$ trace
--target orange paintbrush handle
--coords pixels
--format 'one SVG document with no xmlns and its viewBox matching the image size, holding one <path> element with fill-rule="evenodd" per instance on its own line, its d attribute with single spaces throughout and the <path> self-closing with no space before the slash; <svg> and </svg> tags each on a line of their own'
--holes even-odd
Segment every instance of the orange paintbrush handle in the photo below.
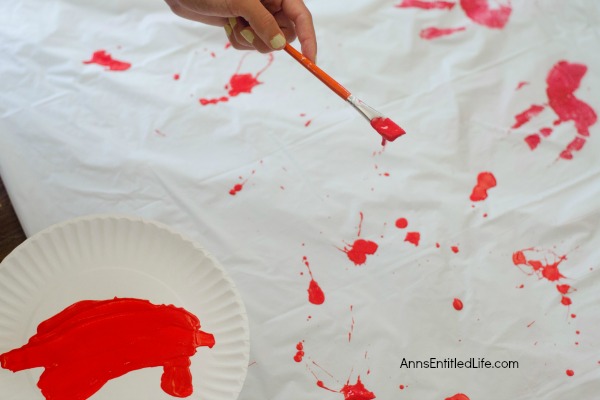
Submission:
<svg viewBox="0 0 600 400">
<path fill-rule="evenodd" d="M 320 80 L 332 90 L 339 96 L 346 100 L 351 96 L 350 92 L 307 58 L 305 57 L 298 51 L 287 43 L 283 49 L 300 63 L 315 76 Z"/>
</svg>

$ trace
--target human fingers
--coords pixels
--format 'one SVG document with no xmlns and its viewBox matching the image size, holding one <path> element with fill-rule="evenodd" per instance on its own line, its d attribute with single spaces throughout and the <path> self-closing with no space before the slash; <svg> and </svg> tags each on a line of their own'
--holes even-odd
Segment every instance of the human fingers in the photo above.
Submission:
<svg viewBox="0 0 600 400">
<path fill-rule="evenodd" d="M 178 16 L 186 19 L 195 21 L 215 26 L 224 26 L 227 22 L 227 18 L 218 16 L 205 15 L 187 7 L 179 0 L 164 0 L 170 8 L 173 13 Z"/>
<path fill-rule="evenodd" d="M 229 25 L 232 31 L 232 38 L 243 47 L 248 47 L 251 49 L 255 49 L 262 53 L 267 53 L 273 51 L 269 46 L 264 43 L 252 28 L 247 21 L 240 17 L 236 18 L 229 18 Z"/>
<path fill-rule="evenodd" d="M 302 0 L 282 0 L 282 12 L 295 24 L 296 33 L 298 37 L 303 55 L 315 62 L 317 54 L 317 44 L 312 15 Z"/>
<path fill-rule="evenodd" d="M 270 50 L 280 50 L 286 45 L 286 39 L 275 18 L 272 13 L 267 10 L 259 0 L 239 0 L 232 3 L 231 10 L 234 14 L 239 16 L 246 20 L 252 29 L 252 33 L 255 34 L 255 38 L 259 38 Z"/>
</svg>

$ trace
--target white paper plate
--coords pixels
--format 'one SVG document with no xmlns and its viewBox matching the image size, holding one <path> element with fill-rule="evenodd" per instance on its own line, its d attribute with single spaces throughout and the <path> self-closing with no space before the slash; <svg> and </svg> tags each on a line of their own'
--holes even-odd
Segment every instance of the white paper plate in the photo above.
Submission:
<svg viewBox="0 0 600 400">
<path fill-rule="evenodd" d="M 232 400 L 237 398 L 246 376 L 249 356 L 249 337 L 247 316 L 241 299 L 233 283 L 218 262 L 201 248 L 163 225 L 128 217 L 95 216 L 77 219 L 53 226 L 33 236 L 11 253 L 0 265 L 0 353 L 22 346 L 35 333 L 38 324 L 75 302 L 86 299 L 108 299 L 116 296 L 146 299 L 156 304 L 172 304 L 187 309 L 200 319 L 202 330 L 214 334 L 216 343 L 212 349 L 201 346 L 191 360 L 194 392 L 188 399 Z M 160 389 L 161 368 L 147 368 L 131 372 L 111 381 L 89 399 L 100 400 L 174 399 Z M 44 398 L 36 385 L 43 368 L 39 368 L 15 373 L 0 368 L 0 398 L 15 400 L 32 400 Z"/>
</svg>

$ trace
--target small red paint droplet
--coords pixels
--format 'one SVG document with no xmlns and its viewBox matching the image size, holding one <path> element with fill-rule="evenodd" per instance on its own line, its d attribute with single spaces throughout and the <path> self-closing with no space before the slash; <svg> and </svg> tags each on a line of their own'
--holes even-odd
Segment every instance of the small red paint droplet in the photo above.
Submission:
<svg viewBox="0 0 600 400">
<path fill-rule="evenodd" d="M 570 286 L 571 285 L 565 284 L 559 284 L 561 285 L 556 285 L 557 290 L 562 294 L 566 294 L 569 292 Z"/>
<path fill-rule="evenodd" d="M 91 59 L 83 62 L 85 64 L 90 64 L 94 63 L 106 67 L 106 70 L 117 71 L 123 71 L 127 70 L 131 67 L 130 63 L 113 59 L 111 55 L 104 50 L 99 50 L 94 52 Z"/>
<path fill-rule="evenodd" d="M 488 216 L 487 212 L 486 214 L 485 212 L 483 215 L 483 218 L 487 218 Z"/>
<path fill-rule="evenodd" d="M 574 318 L 572 319 L 576 318 L 577 315 L 575 314 L 571 314 L 571 318 Z"/>
<path fill-rule="evenodd" d="M 406 133 L 405 131 L 389 118 L 383 118 L 379 117 L 377 118 L 373 118 L 370 122 L 372 127 L 383 137 L 384 141 L 389 141 L 391 142 L 395 140 Z"/>
<path fill-rule="evenodd" d="M 521 81 L 523 82 L 519 82 L 517 86 L 516 90 L 519 90 L 524 86 L 530 83 L 526 81 Z"/>
<path fill-rule="evenodd" d="M 233 196 L 235 195 L 243 189 L 243 184 L 235 184 L 233 188 L 229 191 L 229 194 Z"/>
<path fill-rule="evenodd" d="M 297 351 L 294 357 L 293 356 L 294 361 L 298 363 L 302 361 L 304 355 L 303 346 L 303 342 L 301 341 L 297 343 L 296 348 Z"/>
<path fill-rule="evenodd" d="M 488 197 L 488 190 L 496 186 L 497 182 L 494 176 L 491 172 L 480 172 L 477 177 L 477 183 L 475 187 L 474 187 L 470 196 L 471 201 L 482 201 Z"/>
<path fill-rule="evenodd" d="M 458 253 L 459 251 L 459 250 L 458 246 L 451 246 L 451 251 L 454 253 Z"/>
<path fill-rule="evenodd" d="M 377 243 L 367 240 L 362 239 L 358 239 L 348 248 L 344 248 L 344 252 L 346 253 L 348 258 L 356 265 L 361 265 L 365 263 L 368 255 L 373 255 L 377 251 L 378 247 Z"/>
<path fill-rule="evenodd" d="M 395 225 L 397 228 L 402 229 L 406 228 L 408 226 L 408 222 L 406 218 L 400 218 L 396 220 Z"/>
<path fill-rule="evenodd" d="M 440 248 L 440 244 L 436 242 L 435 246 L 436 244 L 436 248 Z"/>
<path fill-rule="evenodd" d="M 175 80 L 179 80 L 180 78 L 180 74 L 177 74 L 177 73 L 173 75 L 173 79 Z"/>
<path fill-rule="evenodd" d="M 566 371 L 566 375 L 569 376 L 574 376 L 574 371 L 569 369 L 567 370 Z"/>
<path fill-rule="evenodd" d="M 580 331 L 578 330 L 575 332 L 578 336 L 580 333 Z"/>
<path fill-rule="evenodd" d="M 532 134 L 525 137 L 524 140 L 530 148 L 532 150 L 536 149 L 539 144 L 540 144 L 541 140 L 540 136 L 536 134 Z"/>
<path fill-rule="evenodd" d="M 306 127 L 307 127 L 312 123 L 312 119 L 310 119 L 306 121 L 304 125 Z"/>
<path fill-rule="evenodd" d="M 404 241 L 407 242 L 411 243 L 416 246 L 420 245 L 419 244 L 420 238 L 420 233 L 418 232 L 407 232 Z"/>
<path fill-rule="evenodd" d="M 521 289 L 524 288 L 524 284 L 522 284 L 517 287 L 517 288 Z"/>
<path fill-rule="evenodd" d="M 565 296 L 563 296 L 561 300 L 561 303 L 566 306 L 568 306 L 572 304 L 572 302 L 570 298 Z"/>
<path fill-rule="evenodd" d="M 405 385 L 401 385 L 403 384 L 399 385 L 399 389 L 402 390 L 406 389 L 405 388 Z"/>
<path fill-rule="evenodd" d="M 455 310 L 459 311 L 463 309 L 463 303 L 460 299 L 456 298 L 454 298 L 453 302 L 453 306 Z"/>
</svg>

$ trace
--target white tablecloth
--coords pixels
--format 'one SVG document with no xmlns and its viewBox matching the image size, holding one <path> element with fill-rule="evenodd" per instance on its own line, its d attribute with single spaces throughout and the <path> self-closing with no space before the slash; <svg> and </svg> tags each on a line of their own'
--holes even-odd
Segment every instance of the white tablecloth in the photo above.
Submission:
<svg viewBox="0 0 600 400">
<path fill-rule="evenodd" d="M 29 1 L 0 3 L 0 172 L 27 235 L 75 216 L 103 213 L 130 214 L 163 222 L 198 242 L 219 259 L 238 286 L 247 308 L 251 333 L 250 367 L 240 399 L 343 399 L 342 386 L 360 381 L 380 399 L 445 399 L 463 392 L 470 400 L 595 399 L 600 389 L 600 233 L 599 227 L 600 165 L 600 126 L 585 107 L 600 112 L 600 3 L 595 0 L 513 0 L 502 28 L 468 14 L 470 1 L 429 9 L 397 0 L 306 1 L 313 13 L 319 44 L 318 64 L 353 93 L 403 126 L 409 133 L 385 147 L 366 121 L 284 52 L 271 56 L 228 49 L 224 30 L 177 18 L 162 1 Z M 404 361 L 427 360 L 431 357 L 519 362 L 516 369 L 406 368 Z M 251 74 L 260 82 L 249 92 L 229 97 L 226 86 L 234 73 Z M 125 71 L 112 71 L 96 64 L 84 64 L 98 49 L 132 65 Z M 481 172 L 491 172 L 497 183 L 482 201 L 469 199 Z M 307 291 L 311 279 L 305 260 L 326 297 L 322 305 L 310 304 Z M 378 248 L 357 266 L 358 239 L 375 243 Z M 560 153 L 577 137 L 587 141 L 566 160 Z M 437 38 L 423 38 L 430 27 L 457 31 Z M 553 126 L 562 107 L 575 106 L 565 122 Z M 421 234 L 417 245 L 405 240 L 408 231 Z M 303 342 L 304 359 L 295 362 L 297 342 Z M 229 101 L 203 105 L 198 100 L 224 97 Z M 531 119 L 517 128 L 516 115 Z M 398 218 L 406 218 L 408 227 L 396 227 Z M 452 307 L 455 298 L 463 302 L 462 311 Z M 580 132 L 588 122 L 589 138 Z M 233 195 L 229 193 L 238 183 L 243 187 Z M 333 392 L 317 386 L 317 379 Z"/>
</svg>

